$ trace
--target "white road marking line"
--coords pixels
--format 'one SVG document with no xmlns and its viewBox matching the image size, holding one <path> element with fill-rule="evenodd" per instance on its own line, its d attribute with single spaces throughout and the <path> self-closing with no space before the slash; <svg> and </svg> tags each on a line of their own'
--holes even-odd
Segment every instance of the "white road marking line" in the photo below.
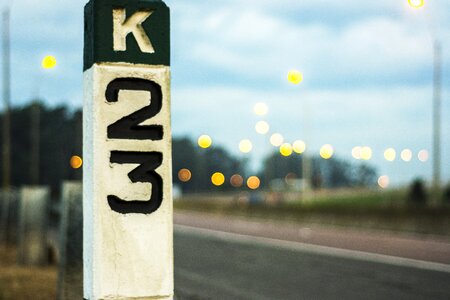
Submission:
<svg viewBox="0 0 450 300">
<path fill-rule="evenodd" d="M 209 237 L 219 238 L 226 241 L 236 242 L 248 244 L 254 244 L 284 249 L 325 255 L 365 261 L 371 262 L 388 264 L 403 267 L 408 267 L 426 270 L 450 273 L 450 265 L 407 258 L 372 253 L 354 250 L 343 249 L 317 245 L 308 244 L 300 242 L 287 241 L 263 237 L 259 237 L 201 228 L 175 224 L 174 228 L 176 232 L 199 235 Z"/>
</svg>

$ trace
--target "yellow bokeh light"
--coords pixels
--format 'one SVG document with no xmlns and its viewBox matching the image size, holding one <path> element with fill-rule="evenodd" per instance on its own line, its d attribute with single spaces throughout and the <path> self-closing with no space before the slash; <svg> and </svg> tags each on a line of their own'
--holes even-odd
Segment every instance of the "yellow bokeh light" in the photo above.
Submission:
<svg viewBox="0 0 450 300">
<path fill-rule="evenodd" d="M 306 145 L 304 141 L 300 140 L 296 140 L 293 144 L 293 151 L 299 154 L 304 153 L 306 149 Z"/>
<path fill-rule="evenodd" d="M 233 174 L 230 179 L 230 183 L 232 186 L 237 188 L 242 186 L 244 181 L 242 176 L 238 174 Z"/>
<path fill-rule="evenodd" d="M 424 6 L 425 2 L 424 0 L 408 0 L 409 5 L 414 8 L 419 8 L 423 6 Z"/>
<path fill-rule="evenodd" d="M 333 148 L 330 144 L 326 144 L 322 146 L 320 150 L 320 156 L 324 159 L 329 159 L 333 156 L 334 152 Z"/>
<path fill-rule="evenodd" d="M 239 144 L 239 150 L 243 153 L 249 153 L 252 149 L 253 148 L 252 143 L 250 140 L 246 139 L 242 140 L 241 140 Z"/>
<path fill-rule="evenodd" d="M 302 82 L 303 81 L 303 77 L 302 73 L 296 70 L 292 70 L 288 72 L 288 76 L 287 77 L 289 82 L 294 84 L 298 84 Z"/>
<path fill-rule="evenodd" d="M 384 189 L 388 187 L 389 185 L 389 177 L 387 175 L 383 175 L 379 177 L 377 181 L 379 186 Z"/>
<path fill-rule="evenodd" d="M 76 155 L 75 155 L 71 157 L 70 162 L 70 166 L 75 169 L 77 169 L 81 167 L 83 162 L 81 157 Z"/>
<path fill-rule="evenodd" d="M 353 146 L 351 153 L 352 153 L 352 157 L 358 160 L 362 159 L 361 158 L 361 154 L 362 148 L 361 146 L 355 146 L 354 148 Z"/>
<path fill-rule="evenodd" d="M 256 176 L 252 176 L 247 179 L 247 186 L 251 189 L 255 190 L 259 188 L 260 184 L 260 179 Z"/>
<path fill-rule="evenodd" d="M 267 104 L 263 103 L 259 102 L 261 103 L 256 103 L 253 108 L 255 114 L 259 116 L 263 116 L 267 114 L 268 112 L 268 108 Z"/>
<path fill-rule="evenodd" d="M 211 182 L 216 186 L 222 186 L 225 181 L 225 177 L 222 173 L 218 172 L 215 172 L 211 177 Z"/>
<path fill-rule="evenodd" d="M 256 123 L 255 128 L 255 129 L 258 134 L 263 134 L 261 135 L 267 134 L 270 128 L 269 124 L 265 121 L 260 121 Z"/>
<path fill-rule="evenodd" d="M 388 161 L 394 161 L 396 157 L 396 152 L 393 148 L 389 148 L 384 151 L 384 158 Z"/>
<path fill-rule="evenodd" d="M 427 150 L 420 150 L 418 154 L 418 159 L 422 162 L 426 162 L 429 158 L 429 154 Z"/>
<path fill-rule="evenodd" d="M 184 168 L 179 170 L 178 175 L 179 180 L 183 182 L 187 182 L 191 179 L 192 175 L 190 171 L 190 170 Z"/>
<path fill-rule="evenodd" d="M 364 160 L 370 160 L 372 157 L 372 149 L 370 147 L 364 146 L 366 147 L 362 147 L 361 150 L 360 155 L 361 153 L 361 159 Z"/>
<path fill-rule="evenodd" d="M 207 148 L 211 146 L 212 142 L 212 140 L 210 136 L 206 135 L 201 135 L 198 139 L 198 145 L 202 148 Z"/>
<path fill-rule="evenodd" d="M 283 143 L 284 139 L 282 135 L 278 133 L 275 133 L 271 135 L 270 140 L 271 145 L 278 147 Z"/>
<path fill-rule="evenodd" d="M 412 159 L 412 151 L 409 149 L 405 149 L 401 152 L 400 156 L 403 161 L 408 162 Z"/>
<path fill-rule="evenodd" d="M 279 151 L 283 156 L 290 156 L 292 154 L 293 150 L 293 148 L 291 144 L 287 143 L 284 143 L 280 146 Z"/>
<path fill-rule="evenodd" d="M 48 55 L 43 58 L 41 64 L 44 69 L 50 69 L 55 67 L 57 63 L 56 58 L 54 56 Z"/>
</svg>

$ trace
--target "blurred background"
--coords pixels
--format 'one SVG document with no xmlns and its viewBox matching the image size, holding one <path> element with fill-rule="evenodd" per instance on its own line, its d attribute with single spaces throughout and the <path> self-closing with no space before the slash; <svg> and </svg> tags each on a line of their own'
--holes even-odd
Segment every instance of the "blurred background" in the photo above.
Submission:
<svg viewBox="0 0 450 300">
<path fill-rule="evenodd" d="M 211 148 L 221 148 L 243 164 L 246 172 L 256 175 L 265 168 L 265 161 L 284 144 L 285 156 L 319 158 L 321 149 L 329 153 L 330 159 L 345 162 L 353 169 L 366 165 L 375 171 L 376 182 L 380 176 L 387 179 L 383 187 L 397 187 L 409 184 L 414 178 L 422 178 L 428 185 L 439 178 L 441 185 L 450 180 L 450 159 L 448 135 L 449 129 L 448 81 L 449 57 L 446 50 L 449 34 L 448 1 L 433 1 L 415 9 L 406 1 L 377 1 L 373 3 L 322 1 L 296 3 L 273 1 L 227 1 L 220 5 L 202 1 L 189 4 L 170 2 L 172 23 L 172 110 L 173 136 L 176 141 L 188 137 L 195 145 L 200 135 L 208 135 L 212 140 Z M 73 148 L 71 152 L 80 154 L 80 135 L 75 118 L 82 105 L 83 2 L 60 3 L 51 1 L 40 2 L 3 0 L 4 22 L 9 24 L 9 55 L 3 54 L 10 61 L 8 70 L 2 72 L 10 75 L 9 93 L 4 92 L 4 105 L 9 107 L 17 118 L 11 117 L 12 135 L 29 143 L 11 140 L 14 163 L 30 166 L 33 155 L 17 152 L 31 150 L 30 134 L 17 134 L 18 128 L 28 128 L 39 116 L 31 117 L 33 102 L 42 109 L 42 142 L 38 145 L 43 160 L 52 143 L 62 143 Z M 67 133 L 55 134 L 46 142 L 47 131 L 57 127 L 50 122 L 73 123 Z M 34 180 L 25 176 L 12 175 L 12 184 L 17 185 Z M 55 65 L 41 66 L 42 60 L 49 55 L 56 59 Z M 52 161 L 41 161 L 42 173 Z M 192 179 L 209 180 L 208 176 L 203 178 L 194 173 Z M 47 111 L 60 117 L 46 118 Z M 311 162 L 311 174 L 318 172 Z M 29 122 L 20 120 L 20 111 Z M 19 172 L 11 163 L 11 173 Z M 20 167 L 22 173 L 31 167 Z M 433 168 L 435 159 L 440 162 Z"/>
<path fill-rule="evenodd" d="M 442 247 L 441 256 L 446 257 L 449 248 L 450 184 L 450 9 L 449 0 L 424 1 L 418 0 L 342 1 L 230 0 L 215 2 L 200 0 L 190 2 L 166 0 L 171 12 L 171 81 L 175 223 L 192 226 L 199 213 L 218 218 L 232 216 L 247 219 L 289 221 L 309 235 L 313 224 L 335 228 L 375 230 L 414 235 L 414 240 L 425 241 L 436 237 Z M 78 182 L 82 179 L 83 29 L 83 1 L 1 0 L 2 13 L 2 101 L 0 120 L 2 199 L 10 204 L 1 206 L 3 241 L 9 245 L 3 256 L 15 261 L 16 236 L 8 237 L 20 223 L 20 203 L 22 186 L 46 186 L 46 222 L 48 262 L 58 262 L 60 257 L 61 213 L 65 180 Z M 411 259 L 431 260 L 448 266 L 449 260 L 410 255 Z M 9 279 L 0 276 L 0 290 L 11 288 Z M 195 291 L 179 288 L 180 295 L 199 294 Z M 176 270 L 176 282 L 183 288 L 182 275 Z M 56 276 L 50 265 L 45 276 Z M 0 292 L 0 299 L 8 299 L 5 293 Z M 446 288 L 440 296 L 450 294 Z M 273 295 L 267 299 L 283 299 Z M 254 299 L 248 295 L 241 299 Z"/>
</svg>

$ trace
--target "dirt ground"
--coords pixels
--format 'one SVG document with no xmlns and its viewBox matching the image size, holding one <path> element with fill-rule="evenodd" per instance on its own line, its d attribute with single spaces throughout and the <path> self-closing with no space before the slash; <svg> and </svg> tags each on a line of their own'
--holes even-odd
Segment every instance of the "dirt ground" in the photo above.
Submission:
<svg viewBox="0 0 450 300">
<path fill-rule="evenodd" d="M 16 263 L 16 250 L 15 248 L 0 246 L 0 300 L 27 300 L 31 299 L 36 300 L 43 300 L 56 299 L 56 291 L 57 269 L 55 265 L 46 267 L 30 267 L 18 266 Z"/>
</svg>

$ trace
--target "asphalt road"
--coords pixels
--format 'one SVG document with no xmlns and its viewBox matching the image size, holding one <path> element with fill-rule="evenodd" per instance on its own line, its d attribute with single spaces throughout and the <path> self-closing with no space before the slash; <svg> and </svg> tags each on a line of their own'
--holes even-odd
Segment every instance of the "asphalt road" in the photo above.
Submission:
<svg viewBox="0 0 450 300">
<path fill-rule="evenodd" d="M 295 247 L 295 243 L 289 244 L 272 240 L 256 240 L 250 237 L 177 225 L 175 229 L 174 241 L 175 257 L 175 295 L 177 300 L 206 299 L 284 299 L 409 299 L 450 299 L 450 273 L 448 265 L 430 263 L 425 265 L 399 261 L 370 254 L 366 259 L 365 255 L 356 253 L 352 258 L 352 251 L 343 253 L 330 251 L 316 251 L 312 248 Z"/>
</svg>

